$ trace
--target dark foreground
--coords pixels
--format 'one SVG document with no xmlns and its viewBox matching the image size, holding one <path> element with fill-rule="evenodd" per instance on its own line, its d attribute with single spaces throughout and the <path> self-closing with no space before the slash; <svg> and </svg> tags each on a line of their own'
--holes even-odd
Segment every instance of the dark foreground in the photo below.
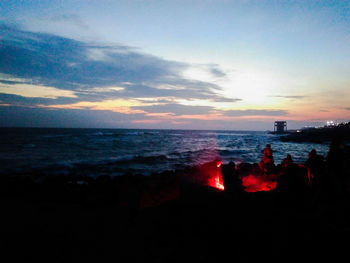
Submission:
<svg viewBox="0 0 350 263">
<path fill-rule="evenodd" d="M 348 252 L 348 237 L 350 233 L 348 193 L 322 201 L 315 200 L 311 190 L 304 188 L 297 188 L 291 191 L 278 188 L 272 191 L 245 193 L 235 178 L 231 178 L 224 192 L 199 184 L 194 180 L 186 180 L 186 174 L 196 174 L 198 170 L 192 169 L 184 171 L 147 176 L 100 177 L 96 179 L 61 176 L 41 178 L 37 175 L 2 178 L 0 184 L 1 202 L 1 214 L 0 235 L 1 257 L 9 256 L 8 262 L 39 262 L 188 262 L 259 262 L 263 260 L 281 262 L 299 260 L 331 260 L 335 262 L 346 257 Z M 228 167 L 222 166 L 224 175 Z"/>
<path fill-rule="evenodd" d="M 328 127 L 308 129 L 301 130 L 298 132 L 291 132 L 284 136 L 279 137 L 281 140 L 287 142 L 306 142 L 321 143 L 330 142 L 337 138 L 345 141 L 350 142 L 350 122 L 333 127 Z"/>
</svg>

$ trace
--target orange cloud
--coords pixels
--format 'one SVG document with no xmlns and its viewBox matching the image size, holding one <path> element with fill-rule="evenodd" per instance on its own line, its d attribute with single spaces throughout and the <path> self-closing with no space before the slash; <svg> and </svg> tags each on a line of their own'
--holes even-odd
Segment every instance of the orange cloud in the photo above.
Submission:
<svg viewBox="0 0 350 263">
<path fill-rule="evenodd" d="M 92 102 L 84 101 L 71 104 L 49 105 L 40 105 L 40 107 L 50 108 L 57 109 L 77 109 L 100 110 L 106 110 L 119 113 L 128 114 L 142 114 L 146 113 L 145 111 L 141 110 L 136 110 L 132 109 L 132 106 L 138 106 L 143 105 L 138 102 L 139 101 L 134 100 L 130 100 L 119 99 L 115 100 L 108 100 L 96 102 Z"/>
<path fill-rule="evenodd" d="M 135 120 L 131 121 L 131 123 L 140 124 L 155 124 L 163 122 L 165 120 L 153 119 L 149 119 L 145 120 L 141 119 L 139 120 Z"/>
</svg>

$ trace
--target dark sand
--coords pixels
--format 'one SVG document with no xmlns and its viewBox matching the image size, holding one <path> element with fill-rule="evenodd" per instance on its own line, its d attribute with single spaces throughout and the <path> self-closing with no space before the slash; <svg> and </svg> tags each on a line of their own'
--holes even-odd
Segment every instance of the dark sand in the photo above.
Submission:
<svg viewBox="0 0 350 263">
<path fill-rule="evenodd" d="M 276 190 L 264 192 L 246 193 L 236 179 L 229 181 L 231 185 L 224 192 L 201 184 L 196 180 L 188 179 L 190 174 L 194 174 L 199 170 L 195 168 L 184 171 L 171 172 L 149 176 L 138 176 L 128 175 L 114 178 L 102 177 L 95 179 L 64 176 L 42 177 L 38 175 L 22 176 L 9 176 L 1 178 L 0 187 L 1 197 L 0 201 L 1 213 L 0 235 L 1 257 L 9 256 L 9 260 L 3 262 L 90 262 L 258 262 L 265 260 L 277 262 L 329 260 L 336 262 L 348 254 L 348 238 L 350 231 L 348 217 L 348 193 L 339 197 L 321 201 L 314 201 L 312 192 L 306 188 L 299 188 L 292 191 Z"/>
</svg>

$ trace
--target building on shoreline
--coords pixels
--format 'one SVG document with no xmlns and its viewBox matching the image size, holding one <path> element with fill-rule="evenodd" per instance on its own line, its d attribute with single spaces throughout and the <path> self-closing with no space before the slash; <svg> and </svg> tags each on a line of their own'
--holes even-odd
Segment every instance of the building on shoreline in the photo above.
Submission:
<svg viewBox="0 0 350 263">
<path fill-rule="evenodd" d="M 283 133 L 287 131 L 287 122 L 285 121 L 275 121 L 274 126 L 274 133 Z"/>
</svg>

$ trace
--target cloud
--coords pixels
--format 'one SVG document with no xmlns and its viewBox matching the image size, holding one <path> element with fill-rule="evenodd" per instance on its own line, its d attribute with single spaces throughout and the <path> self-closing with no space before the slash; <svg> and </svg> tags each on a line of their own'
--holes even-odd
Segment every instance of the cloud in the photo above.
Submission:
<svg viewBox="0 0 350 263">
<path fill-rule="evenodd" d="M 73 14 L 63 14 L 61 15 L 56 15 L 49 18 L 48 21 L 55 23 L 61 24 L 61 23 L 65 25 L 74 26 L 84 30 L 90 30 L 90 28 L 80 17 L 80 16 Z"/>
<path fill-rule="evenodd" d="M 67 127 L 140 127 L 139 125 L 151 125 L 156 123 L 165 127 L 193 122 L 185 119 L 201 119 L 222 112 L 216 108 L 223 103 L 234 103 L 241 100 L 237 98 L 228 98 L 223 95 L 222 89 L 215 80 L 225 78 L 226 74 L 215 64 L 195 65 L 162 59 L 158 57 L 143 53 L 135 48 L 118 44 L 110 45 L 91 43 L 45 33 L 38 33 L 26 31 L 17 27 L 0 24 L 0 109 L 7 117 L 0 120 L 0 126 L 44 126 L 55 127 L 61 125 Z M 79 26 L 80 20 L 76 17 L 68 17 L 71 23 L 75 23 Z M 200 75 L 187 76 L 183 73 L 189 69 Z M 56 17 L 58 23 L 64 17 Z M 206 77 L 200 79 L 202 72 Z"/>
<path fill-rule="evenodd" d="M 288 112 L 284 110 L 278 109 L 279 110 L 275 110 L 255 109 L 248 109 L 246 110 L 230 110 L 222 111 L 222 113 L 226 116 L 234 117 L 251 116 L 284 116 L 288 115 Z"/>
<path fill-rule="evenodd" d="M 238 98 L 233 98 L 219 97 L 220 96 L 210 99 L 215 102 L 224 102 L 233 103 L 238 102 L 243 100 Z"/>
<path fill-rule="evenodd" d="M 37 85 L 33 85 L 20 83 L 16 83 L 11 85 L 0 83 L 0 93 L 8 94 L 19 95 L 23 97 L 27 97 L 32 98 L 32 97 L 45 98 L 55 99 L 59 97 L 62 97 L 77 98 L 77 97 L 73 91 L 69 90 L 65 90 L 59 89 L 52 87 Z"/>
<path fill-rule="evenodd" d="M 98 128 L 126 128 L 131 127 L 130 124 L 134 120 L 141 119 L 147 119 L 147 116 L 140 116 L 140 114 L 125 114 L 108 111 L 97 111 L 85 109 L 53 109 L 16 106 L 8 106 L 4 107 L 0 107 L 0 126 L 15 127 L 33 127 L 34 124 L 37 127 L 68 127 L 66 128 L 74 127 L 89 128 L 93 127 Z"/>
<path fill-rule="evenodd" d="M 208 69 L 212 75 L 218 78 L 226 77 L 226 73 L 222 70 L 220 69 L 219 65 L 215 64 L 209 64 L 207 65 Z"/>
<path fill-rule="evenodd" d="M 0 81 L 4 84 L 13 85 L 18 84 L 10 80 L 9 76 L 27 84 L 33 84 L 73 91 L 85 101 L 90 94 L 90 99 L 94 101 L 108 98 L 161 97 L 171 97 L 191 99 L 210 99 L 214 101 L 223 101 L 227 99 L 216 92 L 222 88 L 211 82 L 184 78 L 182 72 L 191 66 L 188 64 L 166 60 L 137 51 L 133 48 L 123 45 L 98 45 L 43 33 L 35 33 L 4 25 L 0 25 L 0 29 L 2 45 L 0 47 L 0 73 L 8 77 L 0 77 Z M 206 65 L 207 69 L 215 76 L 224 76 L 217 65 Z M 123 93 L 118 90 L 114 91 L 108 87 L 123 87 Z"/>
<path fill-rule="evenodd" d="M 275 97 L 279 98 L 292 99 L 303 99 L 309 96 L 292 95 L 275 95 L 277 96 L 272 96 Z"/>
<path fill-rule="evenodd" d="M 134 83 L 140 83 L 173 75 L 176 75 L 175 69 L 175 65 L 147 55 L 140 54 L 130 51 L 125 52 L 125 48 L 116 46 L 108 49 L 105 47 L 91 47 L 84 43 L 64 38 L 42 34 L 37 34 L 31 33 L 39 39 L 34 41 L 29 38 L 18 37 L 18 34 L 11 34 L 12 38 L 8 37 L 2 40 L 2 44 L 0 48 L 0 72 L 21 78 L 33 78 L 45 85 L 60 87 L 65 87 L 74 90 L 82 86 L 89 87 L 108 85 L 114 85 L 126 81 Z M 101 53 L 94 52 L 94 59 L 91 54 L 91 50 L 99 50 Z M 124 52 L 117 53 L 115 50 Z"/>
<path fill-rule="evenodd" d="M 189 64 L 187 68 L 182 72 L 182 76 L 183 76 L 187 79 L 195 80 L 200 81 L 204 81 L 212 83 L 214 83 L 225 78 L 227 76 L 225 72 L 216 64 Z"/>
<path fill-rule="evenodd" d="M 3 84 L 12 85 L 21 84 L 24 82 L 22 81 L 18 81 L 8 80 L 0 79 L 0 85 Z"/>
<path fill-rule="evenodd" d="M 207 106 L 192 106 L 176 104 L 165 104 L 161 105 L 143 106 L 132 107 L 133 109 L 137 109 L 142 110 L 148 113 L 170 113 L 176 115 L 202 115 L 209 114 L 213 109 L 213 107 Z"/>
<path fill-rule="evenodd" d="M 117 100 L 108 100 L 100 101 L 96 102 L 82 101 L 76 103 L 68 104 L 46 105 L 39 105 L 39 106 L 44 108 L 61 109 L 85 109 L 103 111 L 109 111 L 121 113 L 126 114 L 140 114 L 145 113 L 143 110 L 139 109 L 134 109 L 131 107 L 140 105 L 141 103 L 135 100 L 115 99 Z"/>
</svg>

